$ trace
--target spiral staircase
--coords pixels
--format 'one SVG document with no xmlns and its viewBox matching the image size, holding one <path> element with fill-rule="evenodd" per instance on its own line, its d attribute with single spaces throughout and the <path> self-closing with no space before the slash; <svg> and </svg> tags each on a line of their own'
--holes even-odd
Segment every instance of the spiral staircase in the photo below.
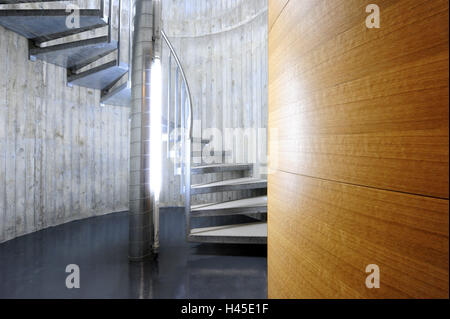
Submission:
<svg viewBox="0 0 450 319">
<path fill-rule="evenodd" d="M 193 138 L 193 115 L 192 99 L 189 84 L 179 58 L 166 34 L 162 31 L 162 37 L 169 50 L 167 84 L 168 91 L 166 104 L 167 108 L 167 119 L 169 123 L 178 123 L 175 127 L 180 129 L 179 133 L 168 139 L 169 147 L 170 143 L 174 143 L 175 152 L 174 161 L 181 180 L 182 190 L 185 200 L 186 237 L 189 242 L 208 243 L 261 244 L 267 244 L 267 180 L 253 177 L 253 163 L 226 163 L 226 157 L 230 155 L 231 150 L 215 150 L 211 147 L 205 147 L 211 140 L 200 138 Z M 223 201 L 196 205 L 192 201 L 194 195 L 227 192 L 238 192 L 243 191 L 250 196 L 235 200 Z M 205 227 L 192 227 L 193 219 L 220 217 L 226 218 L 222 225 Z M 219 179 L 209 183 L 191 184 L 191 178 L 195 175 L 215 174 Z M 236 223 L 232 216 L 241 215 L 251 218 L 253 222 L 242 222 Z M 225 178 L 225 173 L 236 172 L 241 173 L 242 177 L 229 179 Z M 219 163 L 209 164 L 212 158 L 219 159 Z M 177 139 L 179 134 L 182 139 Z"/>
<path fill-rule="evenodd" d="M 27 38 L 29 43 L 29 57 L 31 61 L 40 60 L 63 67 L 67 70 L 67 85 L 74 85 L 101 90 L 101 101 L 104 102 L 118 93 L 127 89 L 121 82 L 129 70 L 129 65 L 121 62 L 120 44 L 122 0 L 110 0 L 105 7 L 105 0 L 98 0 L 97 8 L 91 9 L 76 9 L 76 6 L 64 8 L 56 2 L 75 5 L 75 2 L 48 0 L 0 0 L 0 5 L 10 5 L 0 8 L 0 25 Z M 118 22 L 118 32 L 113 35 L 112 22 L 115 16 Z M 49 8 L 41 8 L 35 3 L 46 4 Z M 76 14 L 80 19 L 71 19 Z M 9 8 L 15 4 L 15 8 Z M 16 8 L 20 4 L 20 9 Z M 118 9 L 113 10 L 114 6 Z"/>
</svg>

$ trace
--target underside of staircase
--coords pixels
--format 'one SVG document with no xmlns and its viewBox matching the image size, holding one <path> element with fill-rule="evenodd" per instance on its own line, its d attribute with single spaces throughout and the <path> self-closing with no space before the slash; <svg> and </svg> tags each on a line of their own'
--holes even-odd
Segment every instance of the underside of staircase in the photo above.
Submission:
<svg viewBox="0 0 450 319">
<path fill-rule="evenodd" d="M 129 65 L 120 62 L 120 36 L 114 41 L 111 33 L 112 15 L 119 14 L 119 31 L 120 29 L 120 1 L 119 5 L 119 13 L 113 13 L 111 6 L 114 0 L 110 1 L 110 8 L 105 10 L 104 1 L 100 0 L 98 9 L 79 9 L 79 24 L 74 28 L 66 21 L 71 12 L 64 9 L 18 9 L 0 8 L 0 25 L 28 39 L 29 45 L 29 57 L 31 61 L 40 60 L 63 67 L 67 70 L 67 86 L 75 85 L 100 90 L 102 102 L 124 91 L 129 94 L 126 87 L 120 86 L 120 90 L 115 85 L 128 73 Z M 58 2 L 54 0 L 0 0 L 0 4 L 21 4 L 53 2 Z M 106 35 L 95 36 L 89 35 L 103 30 L 107 29 Z M 130 96 L 126 96 L 123 101 L 128 102 Z M 103 13 L 109 10 L 108 17 Z"/>
</svg>

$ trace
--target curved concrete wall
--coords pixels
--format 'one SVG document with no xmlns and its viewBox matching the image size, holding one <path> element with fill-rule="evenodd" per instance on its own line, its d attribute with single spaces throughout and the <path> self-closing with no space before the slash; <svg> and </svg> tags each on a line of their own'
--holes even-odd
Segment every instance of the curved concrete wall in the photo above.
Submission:
<svg viewBox="0 0 450 319">
<path fill-rule="evenodd" d="M 66 69 L 40 61 L 32 62 L 28 60 L 28 44 L 26 39 L 0 26 L 0 228 L 0 242 L 35 231 L 74 220 L 128 209 L 129 108 L 109 106 L 100 107 L 100 91 L 75 86 L 71 88 L 66 86 Z"/>
</svg>

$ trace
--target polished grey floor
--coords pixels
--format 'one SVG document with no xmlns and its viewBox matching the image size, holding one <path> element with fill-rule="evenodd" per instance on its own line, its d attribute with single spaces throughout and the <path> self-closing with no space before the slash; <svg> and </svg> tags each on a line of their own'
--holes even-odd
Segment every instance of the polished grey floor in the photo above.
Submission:
<svg viewBox="0 0 450 319">
<path fill-rule="evenodd" d="M 127 258 L 128 240 L 128 221 L 126 213 L 117 213 L 73 222 L 34 233 L 0 244 L 0 298 L 266 298 L 267 290 L 266 246 L 198 244 L 187 244 L 184 239 L 184 217 L 181 209 L 167 209 L 161 212 L 161 247 L 158 257 L 154 260 L 141 263 L 129 263 Z M 80 289 L 67 289 L 65 283 L 67 274 L 65 270 L 67 264 L 77 264 L 80 268 Z"/>
</svg>

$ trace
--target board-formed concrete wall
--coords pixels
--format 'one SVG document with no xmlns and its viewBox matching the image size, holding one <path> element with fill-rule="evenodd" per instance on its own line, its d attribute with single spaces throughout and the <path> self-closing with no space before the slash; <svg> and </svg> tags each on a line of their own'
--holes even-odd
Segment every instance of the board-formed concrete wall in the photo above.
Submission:
<svg viewBox="0 0 450 319">
<path fill-rule="evenodd" d="M 225 130 L 235 128 L 260 130 L 261 135 L 255 139 L 254 149 L 258 149 L 262 155 L 255 162 L 255 176 L 264 176 L 266 160 L 266 142 L 265 138 L 267 123 L 267 0 L 168 0 L 163 2 L 162 15 L 163 27 L 174 46 L 184 67 L 191 91 L 193 100 L 194 126 L 194 135 L 203 135 L 206 139 L 210 128 L 218 129 L 222 134 L 222 146 L 233 153 L 232 157 L 227 158 L 227 162 L 253 162 L 248 156 L 247 148 L 244 149 L 245 144 L 239 142 L 234 145 L 225 145 Z M 167 160 L 163 172 L 163 184 L 161 196 L 162 205 L 183 205 L 178 177 L 173 177 L 173 165 Z M 229 192 L 194 196 L 194 202 L 203 203 L 235 199 L 243 192 Z M 193 176 L 193 183 L 207 182 L 222 177 L 215 174 L 208 174 L 208 176 Z M 168 50 L 163 45 L 163 66 L 167 66 Z M 228 177 L 239 177 L 239 173 L 223 173 Z M 167 88 L 163 88 L 163 99 L 167 97 Z M 167 70 L 163 70 L 163 77 L 167 77 Z"/>
<path fill-rule="evenodd" d="M 129 108 L 108 106 L 100 107 L 100 91 L 75 86 L 67 87 L 65 69 L 41 61 L 31 62 L 27 56 L 27 39 L 0 27 L 0 242 L 41 229 L 78 219 L 128 209 Z"/>
</svg>

